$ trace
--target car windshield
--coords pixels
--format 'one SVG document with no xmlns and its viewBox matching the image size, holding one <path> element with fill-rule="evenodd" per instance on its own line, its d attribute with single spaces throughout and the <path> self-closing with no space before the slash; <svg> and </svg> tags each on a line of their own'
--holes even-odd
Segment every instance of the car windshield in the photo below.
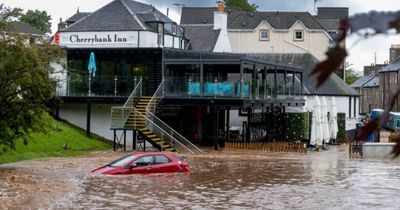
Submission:
<svg viewBox="0 0 400 210">
<path fill-rule="evenodd" d="M 107 165 L 107 166 L 112 167 L 118 167 L 123 166 L 130 162 L 131 162 L 136 158 L 137 158 L 136 156 L 132 155 L 127 155 L 108 164 Z"/>
</svg>

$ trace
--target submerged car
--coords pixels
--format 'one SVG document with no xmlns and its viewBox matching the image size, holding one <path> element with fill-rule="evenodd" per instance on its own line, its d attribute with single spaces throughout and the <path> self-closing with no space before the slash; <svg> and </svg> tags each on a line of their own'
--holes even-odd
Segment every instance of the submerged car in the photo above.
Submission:
<svg viewBox="0 0 400 210">
<path fill-rule="evenodd" d="M 93 170 L 91 173 L 112 175 L 129 174 L 159 173 L 184 172 L 190 172 L 189 166 L 185 159 L 172 153 L 168 152 L 141 152 L 138 153 L 127 155 L 116 160 L 106 165 Z"/>
</svg>

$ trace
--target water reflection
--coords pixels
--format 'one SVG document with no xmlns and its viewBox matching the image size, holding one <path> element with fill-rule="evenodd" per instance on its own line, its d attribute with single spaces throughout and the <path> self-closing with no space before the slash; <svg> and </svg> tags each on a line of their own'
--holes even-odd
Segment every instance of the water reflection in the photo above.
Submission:
<svg viewBox="0 0 400 210">
<path fill-rule="evenodd" d="M 49 206 L 55 208 L 141 209 L 157 208 L 162 209 L 219 209 L 224 208 L 257 209 L 396 209 L 400 202 L 395 196 L 400 193 L 400 165 L 398 160 L 373 160 L 349 159 L 345 151 L 339 152 L 333 147 L 329 152 L 317 152 L 306 154 L 296 154 L 252 152 L 209 152 L 202 155 L 186 157 L 192 168 L 192 173 L 115 176 L 93 175 L 89 173 L 90 169 L 94 168 L 115 158 L 120 155 L 105 156 L 101 155 L 87 158 L 52 160 L 49 169 L 59 169 L 45 175 L 45 179 L 56 180 L 63 180 L 70 185 L 69 193 L 64 194 Z M 34 164 L 27 164 L 22 167 L 37 167 L 46 163 L 42 161 Z M 76 161 L 73 165 L 70 160 Z"/>
</svg>

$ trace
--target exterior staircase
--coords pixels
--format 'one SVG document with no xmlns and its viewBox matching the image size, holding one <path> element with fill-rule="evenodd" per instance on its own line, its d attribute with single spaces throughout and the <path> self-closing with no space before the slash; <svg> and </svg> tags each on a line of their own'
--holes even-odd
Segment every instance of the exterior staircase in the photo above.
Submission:
<svg viewBox="0 0 400 210">
<path fill-rule="evenodd" d="M 146 117 L 146 108 L 149 106 L 150 102 L 152 106 L 153 104 L 157 105 L 160 101 L 160 99 L 156 99 L 158 98 L 152 100 L 152 96 L 141 96 L 137 102 L 136 101 L 135 109 L 140 113 L 133 112 L 130 114 L 126 122 L 124 127 L 127 128 L 136 128 L 140 135 L 143 137 L 155 147 L 159 149 L 159 150 L 166 151 L 176 152 L 176 149 L 169 144 L 169 143 L 164 141 L 161 137 L 154 133 L 147 127 L 146 122 L 145 115 Z"/>
</svg>

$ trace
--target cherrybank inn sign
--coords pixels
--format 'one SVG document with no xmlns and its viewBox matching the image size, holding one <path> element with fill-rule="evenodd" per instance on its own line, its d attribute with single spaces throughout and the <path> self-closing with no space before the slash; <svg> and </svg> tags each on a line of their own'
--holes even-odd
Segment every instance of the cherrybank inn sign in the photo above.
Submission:
<svg viewBox="0 0 400 210">
<path fill-rule="evenodd" d="M 139 32 L 135 31 L 127 31 L 125 32 L 121 31 L 115 32 L 109 31 L 111 32 L 60 32 L 60 46 L 71 48 L 92 47 L 107 48 L 130 47 L 138 47 L 139 37 Z"/>
</svg>

